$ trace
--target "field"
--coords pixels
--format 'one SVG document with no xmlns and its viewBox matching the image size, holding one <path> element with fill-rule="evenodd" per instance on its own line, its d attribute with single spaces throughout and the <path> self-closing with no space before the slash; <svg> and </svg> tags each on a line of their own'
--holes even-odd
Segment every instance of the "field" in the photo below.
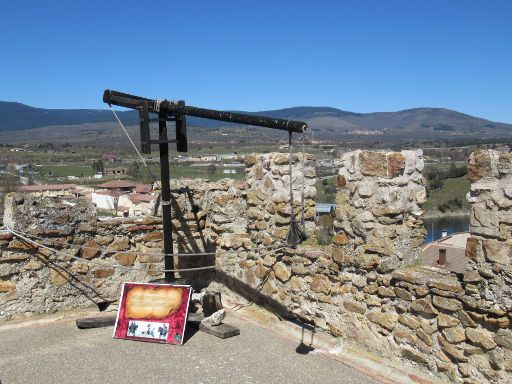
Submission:
<svg viewBox="0 0 512 384">
<path fill-rule="evenodd" d="M 449 200 L 460 199 L 462 203 L 462 207 L 461 210 L 469 210 L 469 205 L 466 200 L 466 195 L 470 188 L 470 182 L 465 175 L 462 177 L 444 180 L 444 184 L 441 189 L 432 191 L 430 192 L 426 202 L 423 207 L 426 212 L 437 212 L 437 207 L 449 201 Z"/>
<path fill-rule="evenodd" d="M 67 180 L 70 182 L 91 185 L 96 185 L 105 182 L 109 178 L 97 179 L 93 178 L 95 172 L 91 165 L 78 165 L 35 165 L 34 170 L 39 173 L 34 176 L 35 181 L 47 183 L 61 183 Z M 229 174 L 222 173 L 225 167 L 218 163 L 214 170 L 210 169 L 206 166 L 174 165 L 170 165 L 170 175 L 171 179 L 182 178 L 202 178 L 214 181 L 224 178 L 242 179 L 244 177 L 243 173 Z M 154 179 L 145 167 L 139 163 L 139 171 L 134 175 L 123 175 L 121 178 L 125 180 L 130 180 L 147 183 L 160 179 L 160 167 L 157 165 L 150 165 L 149 168 L 155 177 Z M 130 164 L 122 163 L 117 163 L 117 167 L 127 168 Z M 75 176 L 80 178 L 79 180 L 73 179 L 69 180 L 67 176 Z"/>
<path fill-rule="evenodd" d="M 38 178 L 47 178 L 47 175 L 52 175 L 56 177 L 60 177 L 75 176 L 81 177 L 94 176 L 95 172 L 92 166 L 75 165 L 36 165 L 34 169 L 36 172 L 40 172 Z"/>
</svg>

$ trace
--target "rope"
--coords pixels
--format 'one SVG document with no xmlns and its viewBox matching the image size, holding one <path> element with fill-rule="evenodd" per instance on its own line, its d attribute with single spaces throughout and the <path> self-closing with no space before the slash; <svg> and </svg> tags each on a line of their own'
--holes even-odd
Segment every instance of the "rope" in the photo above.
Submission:
<svg viewBox="0 0 512 384">
<path fill-rule="evenodd" d="M 302 134 L 302 153 L 301 176 L 302 189 L 301 196 L 301 224 L 304 235 L 306 233 L 305 228 L 305 173 L 305 152 L 306 134 L 304 129 L 303 127 Z"/>
<path fill-rule="evenodd" d="M 156 183 L 160 190 L 162 189 L 159 183 L 156 178 L 147 164 L 145 160 L 137 148 L 137 147 L 130 136 L 117 114 L 110 104 L 109 105 L 109 106 L 119 124 L 135 150 L 151 177 L 153 182 Z"/>
<path fill-rule="evenodd" d="M 72 260 L 82 261 L 88 264 L 98 266 L 103 268 L 108 267 L 116 269 L 127 270 L 138 270 L 147 272 L 147 268 L 142 267 L 115 265 L 107 265 L 103 263 L 98 263 L 92 260 L 82 258 L 75 256 L 69 255 L 61 251 L 48 247 L 20 234 L 13 230 L 9 229 L 12 234 L 30 243 L 37 245 L 37 246 L 48 250 L 56 254 L 65 256 L 67 258 L 74 259 Z M 238 263 L 238 261 L 236 262 L 228 263 L 224 264 L 200 267 L 189 268 L 167 269 L 156 269 L 151 272 L 179 272 L 196 271 L 203 270 L 220 268 L 234 265 Z M 67 260 L 59 260 L 61 261 L 70 262 Z"/>
<path fill-rule="evenodd" d="M 300 228 L 299 224 L 297 223 L 294 210 L 293 187 L 293 179 L 292 174 L 293 170 L 292 165 L 293 161 L 292 150 L 292 132 L 288 130 L 289 136 L 289 166 L 290 198 L 290 207 L 291 211 L 290 215 L 290 221 L 288 233 L 286 239 L 286 244 L 291 247 L 294 247 L 304 240 L 306 239 L 304 228 Z M 304 218 L 304 185 L 303 183 L 302 202 L 302 221 Z M 306 153 L 303 152 L 303 159 Z M 304 167 L 301 172 L 304 174 Z"/>
<path fill-rule="evenodd" d="M 291 215 L 294 216 L 294 201 L 293 193 L 292 172 L 292 165 L 293 161 L 292 150 L 292 134 L 290 130 L 289 133 L 289 167 L 290 187 L 290 199 L 291 211 Z"/>
<path fill-rule="evenodd" d="M 112 251 L 107 248 L 101 247 L 91 247 L 80 245 L 59 242 L 55 240 L 40 237 L 24 232 L 18 231 L 6 226 L 7 230 L 13 234 L 20 237 L 30 237 L 45 242 L 53 242 L 55 245 L 65 247 L 70 246 L 74 248 L 83 249 L 99 250 L 103 253 L 113 254 L 124 253 L 143 255 L 161 256 L 170 257 L 181 257 L 204 256 L 212 256 L 217 254 L 217 252 L 182 253 L 175 253 L 169 254 L 158 252 L 142 252 L 130 250 L 124 251 Z M 271 249 L 283 247 L 284 244 L 278 244 L 270 246 L 258 247 L 243 251 L 247 252 L 253 251 L 258 254 L 260 250 Z M 220 252 L 227 253 L 236 253 L 241 251 L 233 250 L 222 250 L 221 248 Z"/>
</svg>

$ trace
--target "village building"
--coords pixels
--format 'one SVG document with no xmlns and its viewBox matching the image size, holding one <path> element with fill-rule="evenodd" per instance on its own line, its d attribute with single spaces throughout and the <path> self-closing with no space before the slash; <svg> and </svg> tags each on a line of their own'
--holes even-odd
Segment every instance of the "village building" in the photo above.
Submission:
<svg viewBox="0 0 512 384">
<path fill-rule="evenodd" d="M 26 185 L 18 187 L 18 191 L 21 192 L 34 194 L 43 197 L 57 197 L 70 196 L 79 197 L 79 191 L 76 184 L 41 184 L 37 185 Z"/>
<path fill-rule="evenodd" d="M 114 191 L 119 192 L 134 192 L 135 189 L 137 184 L 133 182 L 122 180 L 113 180 L 115 181 L 111 181 L 100 184 L 96 187 L 102 190 Z"/>
<path fill-rule="evenodd" d="M 107 177 L 118 177 L 126 175 L 126 168 L 118 167 L 116 168 L 108 168 L 104 169 L 104 175 Z"/>
<path fill-rule="evenodd" d="M 464 273 L 467 267 L 468 262 L 468 258 L 466 255 L 466 246 L 467 240 L 471 235 L 467 232 L 462 232 L 449 235 L 428 244 L 423 248 L 421 254 L 423 261 L 423 265 L 438 268 L 457 273 Z"/>
<path fill-rule="evenodd" d="M 155 198 L 152 194 L 153 188 L 151 184 L 139 184 L 123 180 L 114 180 L 98 185 L 99 190 L 95 190 L 91 195 L 91 200 L 96 207 L 101 209 L 113 211 L 118 215 L 128 217 L 149 214 L 153 212 Z"/>
</svg>

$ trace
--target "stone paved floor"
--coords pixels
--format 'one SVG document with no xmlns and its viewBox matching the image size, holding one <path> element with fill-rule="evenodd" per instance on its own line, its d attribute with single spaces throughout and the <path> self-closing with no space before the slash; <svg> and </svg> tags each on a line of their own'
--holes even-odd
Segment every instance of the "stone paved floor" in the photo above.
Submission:
<svg viewBox="0 0 512 384">
<path fill-rule="evenodd" d="M 317 353 L 301 354 L 295 352 L 300 343 L 288 338 L 282 338 L 237 316 L 230 315 L 227 322 L 241 328 L 241 335 L 230 339 L 222 340 L 200 332 L 190 333 L 184 346 L 163 345 L 112 339 L 113 327 L 84 330 L 77 329 L 73 319 L 59 320 L 51 323 L 17 327 L 0 327 L 0 380 L 2 384 L 37 383 L 153 383 L 352 383 L 377 383 L 374 380 L 333 359 Z"/>
</svg>

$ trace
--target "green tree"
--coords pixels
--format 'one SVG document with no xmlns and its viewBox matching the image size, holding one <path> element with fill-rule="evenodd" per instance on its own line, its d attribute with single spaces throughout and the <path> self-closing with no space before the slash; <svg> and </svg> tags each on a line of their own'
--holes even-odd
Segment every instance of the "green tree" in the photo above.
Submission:
<svg viewBox="0 0 512 384">
<path fill-rule="evenodd" d="M 128 175 L 132 177 L 134 177 L 138 176 L 139 172 L 139 164 L 135 161 L 134 161 L 128 166 L 127 173 Z"/>
<path fill-rule="evenodd" d="M 97 173 L 103 173 L 104 171 L 104 165 L 102 160 L 98 160 L 93 162 L 92 167 L 95 171 Z"/>
</svg>

